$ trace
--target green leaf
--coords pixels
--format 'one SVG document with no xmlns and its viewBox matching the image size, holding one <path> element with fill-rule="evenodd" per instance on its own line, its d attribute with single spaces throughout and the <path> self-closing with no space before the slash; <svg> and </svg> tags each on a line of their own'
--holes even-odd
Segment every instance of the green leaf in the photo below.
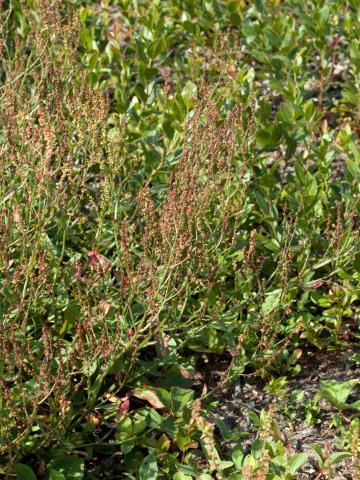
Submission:
<svg viewBox="0 0 360 480">
<path fill-rule="evenodd" d="M 141 464 L 139 472 L 139 479 L 142 480 L 153 480 L 157 478 L 158 470 L 157 460 L 156 457 L 155 453 L 152 453 L 145 457 Z"/>
<path fill-rule="evenodd" d="M 123 416 L 120 420 L 117 427 L 119 432 L 128 433 L 132 433 L 133 429 L 133 423 L 132 419 L 127 416 Z"/>
<path fill-rule="evenodd" d="M 163 433 L 159 439 L 158 439 L 156 447 L 157 449 L 158 450 L 162 452 L 166 452 L 169 450 L 170 446 L 171 443 L 169 438 Z"/>
<path fill-rule="evenodd" d="M 185 389 L 178 387 L 172 387 L 170 393 L 173 413 L 180 416 L 185 406 L 190 403 L 193 399 L 194 395 L 194 391 L 192 390 Z"/>
<path fill-rule="evenodd" d="M 296 475 L 294 474 L 307 462 L 309 457 L 308 454 L 304 453 L 301 453 L 294 455 L 291 459 L 289 463 L 289 470 L 292 475 Z"/>
<path fill-rule="evenodd" d="M 192 478 L 191 476 L 185 475 L 186 474 L 180 472 L 176 472 L 173 477 L 173 480 L 191 480 Z"/>
<path fill-rule="evenodd" d="M 306 180 L 304 169 L 302 162 L 301 163 L 300 159 L 297 159 L 295 162 L 295 172 L 298 179 L 301 183 L 305 184 Z"/>
<path fill-rule="evenodd" d="M 145 79 L 149 81 L 153 78 L 155 77 L 158 72 L 159 71 L 155 68 L 152 67 L 150 68 L 145 69 L 144 73 Z"/>
<path fill-rule="evenodd" d="M 330 10 L 328 5 L 324 5 L 320 10 L 320 17 L 321 23 L 323 23 L 327 22 L 328 19 L 330 14 Z"/>
<path fill-rule="evenodd" d="M 241 431 L 237 428 L 231 429 L 228 425 L 224 420 L 220 419 L 216 421 L 216 424 L 219 429 L 222 436 L 225 441 L 234 441 L 238 440 L 243 437 L 248 435 L 248 433 L 246 432 Z"/>
<path fill-rule="evenodd" d="M 70 456 L 65 455 L 54 458 L 48 465 L 49 471 L 54 470 L 64 476 L 65 480 L 76 480 L 83 479 L 84 475 L 84 460 L 77 456 Z"/>
<path fill-rule="evenodd" d="M 152 58 L 156 57 L 161 51 L 162 43 L 162 39 L 157 39 L 153 41 L 152 41 L 148 47 L 147 50 L 149 57 Z"/>
<path fill-rule="evenodd" d="M 360 410 L 360 400 L 358 400 L 350 404 L 350 407 L 356 409 Z"/>
<path fill-rule="evenodd" d="M 188 475 L 191 476 L 195 477 L 197 474 L 197 469 L 194 467 L 190 465 L 182 464 L 177 462 L 176 465 L 176 467 L 178 471 Z M 212 477 L 211 478 L 212 480 Z"/>
<path fill-rule="evenodd" d="M 192 106 L 192 102 L 196 97 L 197 92 L 197 88 L 196 84 L 190 81 L 188 81 L 185 86 L 182 92 L 182 94 L 183 100 L 187 108 L 190 108 Z"/>
<path fill-rule="evenodd" d="M 232 461 L 233 461 L 236 467 L 236 468 L 240 470 L 242 467 L 243 462 L 245 454 L 242 445 L 238 444 L 240 445 L 235 446 L 232 451 L 231 454 Z"/>
<path fill-rule="evenodd" d="M 279 110 L 278 114 L 279 118 L 285 122 L 290 124 L 292 121 L 293 120 L 292 115 L 291 107 L 287 104 L 282 104 Z"/>
<path fill-rule="evenodd" d="M 184 452 L 189 448 L 187 447 L 193 443 L 192 438 L 186 433 L 188 432 L 183 432 L 181 428 L 177 430 L 176 439 L 176 443 L 180 451 Z"/>
<path fill-rule="evenodd" d="M 14 468 L 17 476 L 18 480 L 37 480 L 37 478 L 35 474 L 32 469 L 28 466 L 20 463 L 16 463 Z"/>
<path fill-rule="evenodd" d="M 134 91 L 139 100 L 140 100 L 145 103 L 146 102 L 148 97 L 144 90 L 144 88 L 139 84 L 140 85 L 136 85 L 136 88 L 135 86 Z"/>
<path fill-rule="evenodd" d="M 333 465 L 338 463 L 347 458 L 349 458 L 352 456 L 351 453 L 347 452 L 336 452 L 329 456 L 328 463 L 329 465 Z"/>
<path fill-rule="evenodd" d="M 66 480 L 64 475 L 58 471 L 53 469 L 51 469 L 49 476 L 49 480 Z"/>
<path fill-rule="evenodd" d="M 128 440 L 130 441 L 122 441 L 121 444 L 121 452 L 125 455 L 132 451 L 135 445 L 133 440 Z"/>
<path fill-rule="evenodd" d="M 360 181 L 360 168 L 357 162 L 349 158 L 348 158 L 346 162 L 346 165 L 348 170 L 350 174 L 355 180 Z"/>
<path fill-rule="evenodd" d="M 72 302 L 70 303 L 69 303 L 65 311 L 64 312 L 64 320 L 59 333 L 60 333 L 61 336 L 69 332 L 75 324 L 79 319 L 81 315 L 81 312 L 79 307 L 76 303 Z"/>
<path fill-rule="evenodd" d="M 276 128 L 271 126 L 266 129 L 260 130 L 256 134 L 256 142 L 260 149 L 274 150 L 277 146 L 281 138 L 281 134 L 280 130 Z"/>
<path fill-rule="evenodd" d="M 305 195 L 305 199 L 306 197 L 310 203 L 315 197 L 317 193 L 318 189 L 317 183 L 315 177 L 314 177 L 309 173 L 307 173 L 306 176 Z"/>
<path fill-rule="evenodd" d="M 353 379 L 346 382 L 339 382 L 335 380 L 328 380 L 320 383 L 320 393 L 323 398 L 340 410 L 343 410 L 350 407 L 345 403 L 348 397 L 352 390 L 359 381 L 358 379 Z"/>
<path fill-rule="evenodd" d="M 208 333 L 208 345 L 209 349 L 213 352 L 220 353 L 224 351 L 226 344 L 225 339 L 222 333 L 218 331 L 213 328 L 209 328 Z"/>
<path fill-rule="evenodd" d="M 360 153 L 359 149 L 356 144 L 355 142 L 351 141 L 350 143 L 349 141 L 349 146 L 354 156 L 357 166 L 357 171 L 359 167 L 358 166 L 360 162 Z"/>
<path fill-rule="evenodd" d="M 273 291 L 266 297 L 266 298 L 261 307 L 262 313 L 270 313 L 279 305 L 282 291 L 281 289 L 277 289 Z"/>
<path fill-rule="evenodd" d="M 267 217 L 270 216 L 270 208 L 269 201 L 265 199 L 263 195 L 258 191 L 256 191 L 255 194 L 256 199 L 257 203 L 261 209 L 265 214 Z"/>
<path fill-rule="evenodd" d="M 323 455 L 322 448 L 317 444 L 310 444 L 310 447 L 314 450 L 316 458 L 320 467 L 323 463 Z"/>
</svg>

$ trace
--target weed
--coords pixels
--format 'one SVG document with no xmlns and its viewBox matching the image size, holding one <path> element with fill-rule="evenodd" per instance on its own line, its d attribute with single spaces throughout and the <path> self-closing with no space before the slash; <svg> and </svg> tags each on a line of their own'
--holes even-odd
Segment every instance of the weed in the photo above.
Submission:
<svg viewBox="0 0 360 480">
<path fill-rule="evenodd" d="M 0 119 L 0 474 L 6 477 L 82 478 L 95 457 L 120 454 L 119 470 L 130 478 L 293 478 L 307 459 L 302 452 L 288 452 L 277 434 L 271 411 L 256 420 L 262 435 L 247 456 L 238 445 L 232 453 L 220 451 L 212 425 L 194 392 L 197 361 L 202 353 L 229 359 L 219 388 L 248 373 L 272 380 L 267 389 L 280 398 L 286 395 L 286 374 L 298 374 L 300 354 L 311 344 L 322 350 L 339 349 L 356 340 L 355 328 L 359 309 L 359 154 L 358 137 L 359 104 L 358 5 L 351 1 L 232 2 L 198 0 L 194 2 L 117 0 L 101 2 L 26 0 L 1 3 Z M 321 395 L 345 411 L 347 395 L 334 396 L 334 384 L 323 384 Z M 316 405 L 308 406 L 309 417 L 316 415 Z M 333 463 L 320 459 L 330 472 Z M 353 452 L 353 439 L 345 447 Z"/>
</svg>

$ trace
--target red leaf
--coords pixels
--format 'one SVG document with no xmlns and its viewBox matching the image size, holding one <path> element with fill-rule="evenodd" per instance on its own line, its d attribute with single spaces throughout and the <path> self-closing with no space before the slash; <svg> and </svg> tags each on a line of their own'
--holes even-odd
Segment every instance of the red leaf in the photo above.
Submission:
<svg viewBox="0 0 360 480">
<path fill-rule="evenodd" d="M 322 287 L 324 283 L 322 280 L 320 280 L 312 282 L 309 286 L 309 288 L 314 289 L 318 289 Z"/>
<path fill-rule="evenodd" d="M 193 373 L 190 371 L 184 368 L 180 368 L 180 373 L 182 377 L 186 379 L 190 379 L 193 378 Z"/>
<path fill-rule="evenodd" d="M 135 328 L 133 327 L 129 327 L 127 331 L 127 336 L 129 340 L 135 335 Z"/>
<path fill-rule="evenodd" d="M 89 259 L 90 266 L 94 268 L 99 266 L 104 269 L 110 268 L 109 267 L 109 265 L 105 258 L 105 257 L 95 250 L 94 250 L 87 252 Z"/>
<path fill-rule="evenodd" d="M 153 390 L 147 389 L 134 389 L 131 393 L 133 394 L 132 395 L 143 400 L 147 401 L 150 405 L 156 409 L 160 409 L 165 408 L 165 406 L 161 401 L 158 396 Z"/>
<path fill-rule="evenodd" d="M 125 397 L 122 402 L 119 408 L 119 412 L 120 411 L 122 415 L 126 415 L 128 413 L 130 406 L 130 401 L 128 397 Z"/>
</svg>

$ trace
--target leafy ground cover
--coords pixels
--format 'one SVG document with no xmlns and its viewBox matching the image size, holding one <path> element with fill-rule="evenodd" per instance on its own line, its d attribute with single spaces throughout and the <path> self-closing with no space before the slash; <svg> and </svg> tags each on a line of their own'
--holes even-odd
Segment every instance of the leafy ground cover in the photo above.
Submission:
<svg viewBox="0 0 360 480">
<path fill-rule="evenodd" d="M 360 478 L 359 424 L 360 152 L 359 148 L 360 88 L 360 7 L 357 1 L 241 1 L 119 0 L 102 2 L 54 0 L 3 1 L 1 5 L 0 264 L 0 474 L 5 478 L 60 480 L 108 478 L 153 479 L 237 479 Z"/>
</svg>

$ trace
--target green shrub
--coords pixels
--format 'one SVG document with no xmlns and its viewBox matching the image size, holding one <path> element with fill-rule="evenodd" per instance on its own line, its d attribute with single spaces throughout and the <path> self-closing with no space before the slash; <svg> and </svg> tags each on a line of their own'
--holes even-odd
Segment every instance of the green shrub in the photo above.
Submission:
<svg viewBox="0 0 360 480">
<path fill-rule="evenodd" d="M 264 377 L 274 373 L 298 372 L 297 361 L 308 342 L 319 348 L 338 348 L 350 339 L 345 335 L 359 311 L 359 208 L 360 156 L 358 144 L 358 7 L 356 2 L 254 2 L 250 7 L 244 2 L 117 1 L 100 3 L 31 1 L 2 4 L 1 112 L 0 247 L 0 472 L 7 476 L 15 471 L 19 478 L 32 478 L 27 466 L 47 468 L 48 478 L 82 478 L 85 464 L 73 451 L 113 453 L 120 443 L 129 478 L 186 478 L 203 473 L 204 480 L 216 471 L 219 478 L 247 478 L 242 460 L 220 459 L 210 425 L 189 390 L 181 391 L 178 407 L 156 406 L 157 392 L 168 399 L 180 387 L 191 388 L 195 362 L 201 351 L 229 357 L 223 384 L 249 370 Z M 284 457 L 283 445 L 265 442 L 248 461 L 252 473 L 261 471 L 259 452 L 268 451 L 267 478 L 292 478 L 305 457 Z M 149 384 L 147 396 L 135 394 Z"/>
</svg>

